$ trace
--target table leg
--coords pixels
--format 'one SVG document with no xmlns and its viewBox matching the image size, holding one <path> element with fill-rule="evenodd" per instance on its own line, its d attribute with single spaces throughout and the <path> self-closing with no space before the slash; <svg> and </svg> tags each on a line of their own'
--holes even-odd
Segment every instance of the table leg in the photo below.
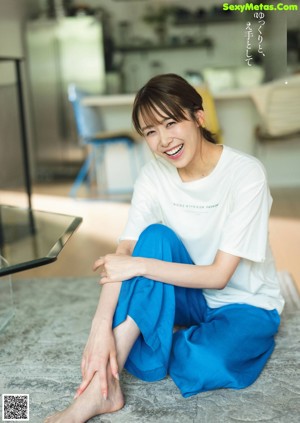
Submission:
<svg viewBox="0 0 300 423">
<path fill-rule="evenodd" d="M 11 275 L 7 275 L 0 278 L 0 333 L 4 329 L 13 317 L 15 313 L 15 310 L 13 297 L 12 280 Z M 0 268 L 8 265 L 7 261 L 0 254 Z"/>
</svg>

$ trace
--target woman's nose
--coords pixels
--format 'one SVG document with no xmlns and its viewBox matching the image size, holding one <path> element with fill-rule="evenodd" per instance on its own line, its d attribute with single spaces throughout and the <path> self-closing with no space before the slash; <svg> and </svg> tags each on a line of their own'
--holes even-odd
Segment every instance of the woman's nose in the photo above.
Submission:
<svg viewBox="0 0 300 423">
<path fill-rule="evenodd" d="M 167 147 L 172 142 L 173 138 L 174 137 L 170 137 L 170 135 L 168 135 L 163 131 L 161 131 L 160 134 L 160 142 L 163 147 Z"/>
<path fill-rule="evenodd" d="M 161 140 L 161 144 L 163 147 L 167 147 L 171 144 L 172 140 L 172 138 L 166 138 Z"/>
</svg>

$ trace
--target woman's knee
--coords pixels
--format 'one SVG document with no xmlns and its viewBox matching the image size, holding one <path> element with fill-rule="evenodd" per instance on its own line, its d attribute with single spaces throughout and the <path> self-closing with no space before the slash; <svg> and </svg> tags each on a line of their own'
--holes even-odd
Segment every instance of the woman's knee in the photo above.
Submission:
<svg viewBox="0 0 300 423">
<path fill-rule="evenodd" d="M 182 242 L 173 230 L 162 224 L 152 224 L 143 231 L 140 236 L 133 252 L 133 256 L 139 256 L 157 259 L 167 261 L 172 261 L 192 264 L 192 261 Z"/>
<path fill-rule="evenodd" d="M 141 234 L 139 239 L 143 238 L 152 239 L 156 242 L 160 241 L 161 240 L 177 240 L 178 242 L 178 238 L 175 232 L 171 229 L 163 224 L 162 224 L 157 223 L 149 225 Z"/>
</svg>

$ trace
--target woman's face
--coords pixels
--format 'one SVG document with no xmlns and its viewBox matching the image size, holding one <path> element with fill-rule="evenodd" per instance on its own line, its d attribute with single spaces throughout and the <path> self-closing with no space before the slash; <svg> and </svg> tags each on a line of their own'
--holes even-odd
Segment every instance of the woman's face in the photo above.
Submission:
<svg viewBox="0 0 300 423">
<path fill-rule="evenodd" d="M 187 119 L 179 122 L 167 116 L 163 116 L 163 113 L 155 116 L 157 120 L 154 124 L 147 125 L 140 116 L 140 125 L 146 141 L 151 151 L 157 155 L 163 158 L 175 166 L 176 168 L 181 169 L 192 166 L 200 153 L 201 141 L 201 135 L 199 127 L 203 123 L 204 119 L 203 111 L 197 111 L 195 115 L 196 121 L 191 119 L 187 111 L 186 114 Z"/>
</svg>

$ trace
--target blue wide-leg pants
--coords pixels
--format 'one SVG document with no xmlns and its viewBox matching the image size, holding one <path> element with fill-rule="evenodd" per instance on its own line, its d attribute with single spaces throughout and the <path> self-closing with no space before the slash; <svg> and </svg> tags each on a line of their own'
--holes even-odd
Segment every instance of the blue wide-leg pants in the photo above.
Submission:
<svg viewBox="0 0 300 423">
<path fill-rule="evenodd" d="M 114 317 L 113 327 L 118 326 L 129 316 L 135 321 L 141 332 L 132 349 L 125 364 L 127 371 L 145 381 L 157 381 L 169 374 L 185 398 L 200 392 L 221 388 L 229 388 L 240 389 L 250 385 L 256 380 L 274 349 L 274 337 L 278 329 L 280 318 L 276 310 L 267 310 L 245 304 L 232 304 L 215 309 L 209 308 L 204 297 L 201 289 L 183 288 L 151 280 L 144 277 L 136 277 L 122 283 L 120 294 Z M 194 264 L 182 242 L 172 230 L 160 224 L 154 224 L 145 229 L 136 244 L 133 256 L 152 258 L 171 262 Z M 174 325 L 184 326 L 185 328 L 173 333 Z"/>
</svg>

